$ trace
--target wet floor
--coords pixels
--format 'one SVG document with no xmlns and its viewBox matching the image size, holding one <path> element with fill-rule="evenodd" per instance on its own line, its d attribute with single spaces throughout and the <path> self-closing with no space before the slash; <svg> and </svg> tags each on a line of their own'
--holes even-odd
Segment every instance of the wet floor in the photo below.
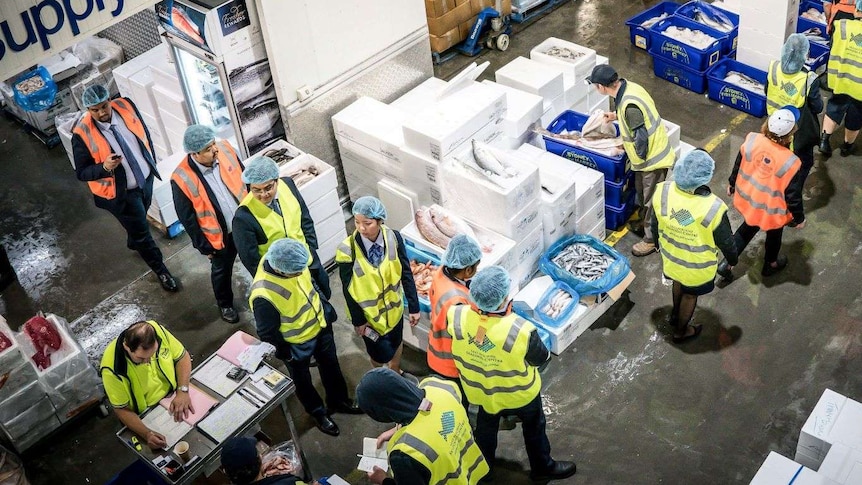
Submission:
<svg viewBox="0 0 862 485">
<path fill-rule="evenodd" d="M 564 354 L 555 358 L 544 376 L 544 400 L 554 457 L 578 461 L 578 474 L 566 483 L 615 484 L 747 483 L 770 450 L 792 457 L 801 426 L 825 387 L 862 400 L 862 375 L 857 371 L 862 347 L 862 306 L 857 275 L 862 271 L 862 194 L 857 156 L 842 158 L 837 154 L 827 162 L 819 158 L 806 187 L 807 227 L 785 231 L 783 252 L 791 261 L 786 271 L 766 281 L 759 275 L 764 249 L 761 235 L 743 253 L 735 281 L 701 299 L 695 320 L 705 325 L 701 338 L 684 346 L 671 345 L 663 320 L 670 308 L 670 289 L 661 279 L 658 255 L 631 261 L 636 277 L 627 294 Z M 156 238 L 183 289 L 175 295 L 163 292 L 136 253 L 126 250 L 124 232 L 110 215 L 94 207 L 84 184 L 76 181 L 62 148 L 48 150 L 11 123 L 0 120 L 0 238 L 19 273 L 19 281 L 1 295 L 0 311 L 16 327 L 38 308 L 68 317 L 83 344 L 98 354 L 100 345 L 133 320 L 151 317 L 171 328 L 199 362 L 237 328 L 254 331 L 244 298 L 250 277 L 237 265 L 235 289 L 242 320 L 237 327 L 220 321 L 210 292 L 207 261 L 188 245 L 188 238 Z M 642 84 L 654 97 L 662 116 L 682 126 L 682 140 L 697 146 L 709 146 L 718 165 L 711 188 L 722 196 L 733 159 L 746 132 L 757 130 L 761 121 L 654 77 L 650 56 L 630 46 L 623 20 L 658 2 L 603 2 L 592 0 L 569 2 L 527 27 L 518 26 L 507 53 L 486 53 L 475 59 L 457 58 L 437 68 L 439 77 L 449 77 L 471 61 L 492 61 L 488 74 L 552 35 L 586 45 L 609 57 L 622 76 Z M 33 484 L 102 483 L 133 461 L 133 457 L 116 440 L 117 421 L 89 415 L 25 456 L 28 475 Z M 355 467 L 362 436 L 374 436 L 386 428 L 362 416 L 335 416 L 343 435 L 334 439 L 319 432 L 293 398 L 290 403 L 312 471 L 316 476 L 337 473 L 354 483 L 366 483 Z M 527 484 L 527 460 L 519 430 L 500 433 L 498 483 Z M 341 364 L 351 388 L 370 367 L 361 343 L 344 321 L 335 324 Z M 275 415 L 264 423 L 264 430 L 277 439 L 285 439 L 284 419 Z M 420 375 L 427 372 L 421 354 L 407 351 L 405 368 Z M 617 246 L 627 255 L 636 238 L 628 234 Z M 335 290 L 335 308 L 344 308 L 340 290 Z M 219 475 L 199 483 L 227 483 Z M 731 210 L 734 228 L 741 219 Z"/>
</svg>

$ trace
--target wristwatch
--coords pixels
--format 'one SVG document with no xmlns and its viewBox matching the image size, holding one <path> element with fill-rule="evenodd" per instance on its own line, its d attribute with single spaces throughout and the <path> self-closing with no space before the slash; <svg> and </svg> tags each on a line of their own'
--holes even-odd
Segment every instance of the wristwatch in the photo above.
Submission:
<svg viewBox="0 0 862 485">
<path fill-rule="evenodd" d="M 188 393 L 189 391 L 189 387 L 187 386 L 178 386 L 177 390 L 180 391 Z"/>
</svg>

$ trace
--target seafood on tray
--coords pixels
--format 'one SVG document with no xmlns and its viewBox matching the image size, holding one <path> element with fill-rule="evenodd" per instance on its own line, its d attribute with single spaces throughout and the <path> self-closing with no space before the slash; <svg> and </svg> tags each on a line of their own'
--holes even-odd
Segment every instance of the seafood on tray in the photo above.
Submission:
<svg viewBox="0 0 862 485">
<path fill-rule="evenodd" d="M 662 20 L 666 19 L 666 18 L 670 17 L 670 13 L 665 12 L 660 15 L 645 20 L 639 25 L 644 28 L 649 28 Z"/>
<path fill-rule="evenodd" d="M 554 46 L 549 48 L 543 53 L 549 56 L 569 61 L 574 61 L 581 57 L 585 56 L 585 53 L 577 50 L 566 47 Z"/>
<path fill-rule="evenodd" d="M 811 7 L 800 15 L 800 17 L 809 20 L 822 24 L 827 24 L 827 19 L 825 13 L 817 9 L 818 8 Z"/>
<path fill-rule="evenodd" d="M 558 254 L 552 258 L 552 262 L 578 279 L 587 282 L 594 281 L 603 276 L 607 270 L 614 261 L 614 258 L 604 253 L 585 243 L 574 243 L 561 250 Z"/>
<path fill-rule="evenodd" d="M 549 300 L 547 304 L 540 309 L 540 311 L 551 318 L 556 318 L 560 316 L 565 309 L 569 306 L 573 299 L 572 295 L 563 289 L 559 289 Z"/>
<path fill-rule="evenodd" d="M 495 155 L 494 151 L 487 145 L 472 139 L 472 156 L 459 157 L 455 157 L 454 161 L 465 169 L 479 178 L 487 181 L 501 188 L 503 188 L 510 184 L 510 181 L 520 174 L 519 170 L 514 166 Z"/>
<path fill-rule="evenodd" d="M 449 211 L 436 204 L 429 207 L 422 207 L 415 212 L 414 216 L 416 225 L 419 232 L 427 241 L 443 249 L 447 248 L 449 243 L 454 236 L 458 234 L 463 234 L 468 236 L 478 242 L 476 235 L 470 226 L 461 218 Z"/>
<path fill-rule="evenodd" d="M 604 122 L 604 110 L 596 110 L 586 121 L 581 131 L 564 131 L 560 133 L 553 133 L 536 125 L 533 131 L 538 134 L 568 145 L 584 148 L 607 156 L 618 157 L 624 153 L 623 142 L 621 137 L 617 135 L 616 128 L 612 122 Z"/>
<path fill-rule="evenodd" d="M 762 96 L 765 96 L 765 91 L 764 84 L 759 82 L 751 77 L 737 71 L 728 71 L 725 76 L 725 82 L 738 86 L 746 90 L 753 92 Z"/>
<path fill-rule="evenodd" d="M 663 33 L 665 36 L 696 48 L 702 50 L 708 47 L 718 39 L 700 30 L 685 28 L 687 27 L 669 26 Z"/>
<path fill-rule="evenodd" d="M 429 294 L 433 278 L 434 271 L 439 267 L 430 262 L 421 263 L 414 259 L 410 259 L 410 264 L 411 272 L 412 272 L 418 295 L 424 298 L 429 298 Z"/>
<path fill-rule="evenodd" d="M 289 173 L 288 175 L 294 182 L 297 187 L 300 187 L 314 179 L 314 178 L 320 174 L 320 170 L 316 167 L 312 166 L 309 166 L 294 172 Z"/>
</svg>

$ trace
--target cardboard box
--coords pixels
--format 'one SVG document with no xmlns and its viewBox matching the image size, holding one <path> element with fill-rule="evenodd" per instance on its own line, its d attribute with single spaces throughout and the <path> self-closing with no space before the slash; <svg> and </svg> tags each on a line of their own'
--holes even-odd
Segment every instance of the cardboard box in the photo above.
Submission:
<svg viewBox="0 0 862 485">
<path fill-rule="evenodd" d="M 770 452 L 766 459 L 750 483 L 750 485 L 786 485 L 791 483 L 794 485 L 837 485 L 835 482 L 775 452 Z"/>
<path fill-rule="evenodd" d="M 425 0 L 426 17 L 435 18 L 440 17 L 452 10 L 457 6 L 455 0 Z"/>
<path fill-rule="evenodd" d="M 437 36 L 443 35 L 453 29 L 458 27 L 461 23 L 468 21 L 473 15 L 469 1 L 465 1 L 465 3 L 458 4 L 454 8 L 440 16 L 436 17 L 426 17 L 429 31 L 429 34 Z"/>
<path fill-rule="evenodd" d="M 541 96 L 547 102 L 553 101 L 564 94 L 564 78 L 560 70 L 523 57 L 518 57 L 496 71 L 495 78 L 497 83 L 505 85 Z"/>
<path fill-rule="evenodd" d="M 829 437 L 846 403 L 851 400 L 829 389 L 825 389 L 817 403 L 801 429 L 795 457 L 796 461 L 812 469 L 817 470 L 829 451 L 833 442 Z"/>
<path fill-rule="evenodd" d="M 457 26 L 440 35 L 429 35 L 429 38 L 432 52 L 441 53 L 453 47 L 463 40 L 461 36 L 460 30 Z"/>
<path fill-rule="evenodd" d="M 565 80 L 569 86 L 580 83 L 587 76 L 591 73 L 596 63 L 596 51 L 592 49 L 561 39 L 550 37 L 535 47 L 530 52 L 530 59 L 543 64 L 557 66 L 563 69 Z M 575 59 L 565 59 L 553 56 L 547 54 L 548 50 L 554 47 L 567 49 L 583 54 Z"/>
<path fill-rule="evenodd" d="M 408 117 L 402 111 L 385 104 L 372 98 L 363 96 L 332 117 L 333 130 L 337 139 L 346 140 L 361 145 L 378 153 L 383 156 L 397 161 L 400 149 L 404 143 L 403 128 L 403 121 Z"/>
<path fill-rule="evenodd" d="M 476 15 L 485 8 L 490 7 L 496 9 L 496 0 L 470 0 L 472 13 Z M 505 16 L 510 15 L 512 11 L 512 4 L 511 0 L 502 0 L 501 5 L 502 15 Z"/>
<path fill-rule="evenodd" d="M 483 80 L 482 84 L 501 90 L 506 94 L 506 100 L 507 110 L 502 122 L 503 131 L 504 135 L 515 138 L 519 137 L 527 131 L 536 121 L 540 119 L 543 113 L 543 100 L 540 96 L 533 94 L 488 80 Z"/>
</svg>

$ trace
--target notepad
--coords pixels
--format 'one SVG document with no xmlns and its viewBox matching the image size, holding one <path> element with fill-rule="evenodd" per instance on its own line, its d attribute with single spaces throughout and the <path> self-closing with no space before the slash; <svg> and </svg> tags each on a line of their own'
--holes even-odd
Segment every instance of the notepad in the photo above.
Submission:
<svg viewBox="0 0 862 485">
<path fill-rule="evenodd" d="M 231 362 L 216 355 L 214 355 L 203 365 L 194 371 L 191 377 L 223 397 L 227 397 L 239 387 L 242 381 L 235 381 L 227 377 L 227 374 L 234 366 Z"/>
<path fill-rule="evenodd" d="M 164 436 L 166 441 L 166 445 L 165 450 L 170 449 L 186 435 L 194 427 L 183 421 L 175 422 L 172 414 L 165 408 L 161 406 L 154 406 L 142 419 L 143 424 L 148 428 Z"/>
<path fill-rule="evenodd" d="M 216 442 L 221 443 L 247 421 L 256 412 L 261 408 L 252 404 L 238 393 L 233 393 L 229 398 L 219 405 L 207 416 L 196 424 L 198 429 Z"/>
<path fill-rule="evenodd" d="M 360 459 L 357 469 L 366 472 L 373 472 L 374 465 L 388 472 L 388 453 L 385 446 L 379 449 L 377 447 L 377 439 L 366 437 L 363 440 L 363 446 L 362 455 L 359 455 Z"/>
<path fill-rule="evenodd" d="M 190 384 L 189 389 L 189 395 L 191 399 L 191 404 L 194 412 L 184 418 L 183 421 L 193 426 L 209 412 L 209 410 L 218 404 L 217 400 L 195 386 Z M 176 393 L 174 393 L 160 400 L 160 405 L 169 410 Z"/>
</svg>

